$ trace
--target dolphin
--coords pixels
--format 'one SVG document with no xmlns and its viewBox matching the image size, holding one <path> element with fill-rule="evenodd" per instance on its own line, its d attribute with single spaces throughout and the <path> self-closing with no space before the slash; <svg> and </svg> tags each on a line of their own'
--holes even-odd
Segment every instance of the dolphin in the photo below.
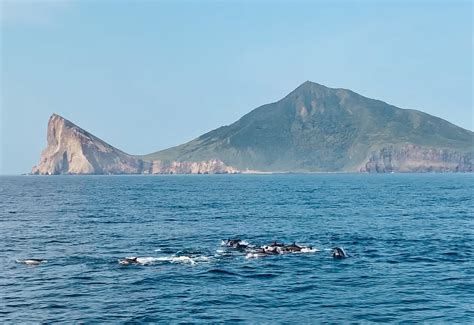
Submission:
<svg viewBox="0 0 474 325">
<path fill-rule="evenodd" d="M 298 245 L 294 242 L 293 243 L 293 244 L 285 246 L 285 250 L 289 252 L 301 252 L 301 251 L 303 247 L 302 247 Z"/>
<path fill-rule="evenodd" d="M 17 260 L 17 263 L 19 263 L 27 265 L 39 265 L 39 264 L 47 262 L 47 260 L 43 259 L 26 259 L 22 260 Z"/>
<path fill-rule="evenodd" d="M 263 248 L 259 248 L 261 249 L 254 250 L 247 253 L 246 258 L 256 258 L 265 257 L 269 255 L 264 251 L 264 249 Z"/>
<path fill-rule="evenodd" d="M 338 247 L 334 247 L 332 250 L 332 257 L 336 259 L 342 259 L 347 257 L 347 255 L 343 249 L 344 248 Z"/>
<path fill-rule="evenodd" d="M 135 264 L 139 264 L 138 258 L 136 257 L 126 257 L 126 258 L 119 260 L 119 264 L 122 265 L 128 265 Z"/>
<path fill-rule="evenodd" d="M 223 241 L 223 245 L 228 246 L 226 247 L 234 248 L 238 250 L 245 250 L 249 248 L 249 245 L 245 242 L 240 239 L 228 239 L 225 241 Z"/>
<path fill-rule="evenodd" d="M 263 252 L 268 255 L 272 255 L 283 254 L 284 248 L 284 246 L 277 246 L 271 245 L 267 245 L 262 247 Z"/>
<path fill-rule="evenodd" d="M 230 247 L 234 247 L 241 242 L 241 239 L 237 238 L 233 239 L 226 239 L 228 240 L 224 241 L 224 245 Z"/>
</svg>

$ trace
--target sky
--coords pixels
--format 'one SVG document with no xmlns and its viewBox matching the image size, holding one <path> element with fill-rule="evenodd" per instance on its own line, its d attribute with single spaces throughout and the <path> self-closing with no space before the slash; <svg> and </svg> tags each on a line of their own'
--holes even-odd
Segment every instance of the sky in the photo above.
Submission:
<svg viewBox="0 0 474 325">
<path fill-rule="evenodd" d="M 416 109 L 438 116 L 464 128 L 473 130 L 473 2 L 437 1 L 377 1 L 168 1 L 113 1 L 107 0 L 53 1 L 0 0 L 0 174 L 26 174 L 39 160 L 40 154 L 46 145 L 46 129 L 49 115 L 57 113 L 127 153 L 145 154 L 183 143 L 217 127 L 230 124 L 258 106 L 279 100 L 307 79 L 330 87 L 350 89 L 367 97 L 379 99 L 402 108 Z"/>
</svg>

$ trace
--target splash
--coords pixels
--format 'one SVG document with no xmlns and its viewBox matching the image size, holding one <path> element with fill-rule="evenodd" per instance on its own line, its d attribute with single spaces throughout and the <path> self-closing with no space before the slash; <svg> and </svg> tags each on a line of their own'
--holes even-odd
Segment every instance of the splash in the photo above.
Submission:
<svg viewBox="0 0 474 325">
<path fill-rule="evenodd" d="M 173 255 L 171 256 L 149 257 L 127 257 L 123 260 L 119 260 L 119 264 L 126 265 L 134 264 L 137 265 L 150 265 L 162 263 L 185 264 L 194 265 L 198 263 L 204 262 L 208 262 L 212 259 L 207 256 L 184 256 L 186 255 L 179 256 Z"/>
<path fill-rule="evenodd" d="M 317 248 L 308 247 L 304 247 L 301 249 L 301 253 L 311 253 L 320 252 L 321 250 Z"/>
</svg>

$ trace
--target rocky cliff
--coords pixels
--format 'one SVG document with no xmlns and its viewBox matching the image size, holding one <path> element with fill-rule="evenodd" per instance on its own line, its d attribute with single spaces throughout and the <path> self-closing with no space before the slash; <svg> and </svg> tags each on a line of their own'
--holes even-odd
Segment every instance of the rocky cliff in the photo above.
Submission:
<svg viewBox="0 0 474 325">
<path fill-rule="evenodd" d="M 238 173 L 237 169 L 225 165 L 222 161 L 214 159 L 207 161 L 198 161 L 194 162 L 178 161 L 146 160 L 123 152 L 100 139 L 60 116 L 53 113 L 49 120 L 47 135 L 47 147 L 42 153 L 39 164 L 32 169 L 32 174 L 52 175 L 61 174 L 139 174 L 143 173 L 150 174 L 200 174 L 223 173 Z"/>
<path fill-rule="evenodd" d="M 392 146 L 380 149 L 371 153 L 367 161 L 360 169 L 361 172 L 377 173 L 398 172 L 473 172 L 473 154 L 465 154 L 447 149 L 442 149 L 424 148 L 412 145 L 407 145 L 401 148 L 396 148 Z"/>
<path fill-rule="evenodd" d="M 103 141 L 58 115 L 54 114 L 49 119 L 47 134 L 47 147 L 42 153 L 38 166 L 33 167 L 32 174 L 110 174 L 130 174 L 139 173 L 143 167 L 143 163 L 139 160 L 109 145 Z"/>
</svg>

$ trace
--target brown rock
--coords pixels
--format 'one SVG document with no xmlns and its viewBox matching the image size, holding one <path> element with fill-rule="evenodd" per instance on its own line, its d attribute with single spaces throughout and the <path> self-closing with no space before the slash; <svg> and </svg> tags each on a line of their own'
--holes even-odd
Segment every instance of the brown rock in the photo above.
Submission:
<svg viewBox="0 0 474 325">
<path fill-rule="evenodd" d="M 143 173 L 152 174 L 202 174 L 225 173 L 238 173 L 236 169 L 228 166 L 219 160 L 214 160 L 195 162 L 167 161 L 156 160 L 152 161 L 144 160 L 136 156 L 130 155 L 110 145 L 69 121 L 58 115 L 54 114 L 49 119 L 47 135 L 47 147 L 42 153 L 39 164 L 32 169 L 32 174 L 50 175 L 61 174 L 139 174 Z"/>
</svg>

